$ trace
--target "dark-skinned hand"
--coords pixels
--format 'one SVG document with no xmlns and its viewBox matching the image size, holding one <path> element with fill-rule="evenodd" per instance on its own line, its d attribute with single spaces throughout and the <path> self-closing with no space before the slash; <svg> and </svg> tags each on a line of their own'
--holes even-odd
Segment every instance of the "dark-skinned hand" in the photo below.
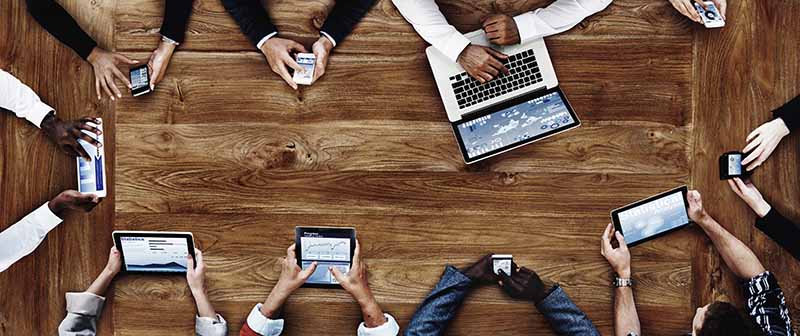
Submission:
<svg viewBox="0 0 800 336">
<path fill-rule="evenodd" d="M 58 195 L 49 202 L 48 206 L 52 212 L 60 217 L 64 210 L 70 209 L 75 210 L 81 209 L 85 212 L 91 211 L 100 201 L 96 195 L 88 194 L 83 194 L 74 190 L 66 190 Z"/>
<path fill-rule="evenodd" d="M 103 146 L 98 141 L 81 131 L 85 130 L 93 133 L 99 136 L 103 133 L 97 128 L 91 125 L 87 124 L 88 122 L 100 124 L 99 119 L 92 117 L 84 117 L 77 121 L 63 121 L 55 115 L 51 113 L 41 122 L 41 128 L 51 141 L 55 143 L 61 150 L 69 155 L 82 157 L 89 160 L 90 156 L 78 142 L 79 138 L 95 146 Z"/>
<path fill-rule="evenodd" d="M 504 14 L 495 14 L 489 16 L 483 20 L 482 25 L 483 29 L 487 36 L 490 42 L 499 45 L 511 45 L 520 43 L 520 35 L 516 23 L 512 17 Z"/>
<path fill-rule="evenodd" d="M 473 45 L 468 45 L 461 53 L 458 58 L 458 62 L 470 76 L 482 83 L 490 81 L 501 73 L 508 75 L 509 71 L 502 62 L 509 58 L 507 55 L 488 47 Z"/>
<path fill-rule="evenodd" d="M 500 270 L 500 286 L 508 295 L 514 298 L 532 301 L 537 304 L 549 295 L 549 289 L 540 278 L 537 273 L 525 267 L 519 269 L 516 264 L 512 262 L 512 269 L 516 270 L 511 276 L 507 275 L 504 271 Z"/>
<path fill-rule="evenodd" d="M 497 275 L 493 271 L 492 253 L 486 255 L 479 260 L 475 263 L 468 267 L 462 270 L 462 273 L 468 277 L 474 282 L 480 284 L 489 284 L 497 281 L 498 279 Z"/>
</svg>

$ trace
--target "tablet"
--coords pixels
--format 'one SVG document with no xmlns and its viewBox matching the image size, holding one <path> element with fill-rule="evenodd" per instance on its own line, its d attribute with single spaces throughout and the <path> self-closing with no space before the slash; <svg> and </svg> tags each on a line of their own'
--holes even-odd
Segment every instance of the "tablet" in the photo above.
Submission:
<svg viewBox="0 0 800 336">
<path fill-rule="evenodd" d="M 628 246 L 634 246 L 663 235 L 691 224 L 688 214 L 687 187 L 683 186 L 674 189 L 612 211 L 611 216 L 616 230 L 622 233 Z"/>
<path fill-rule="evenodd" d="M 330 271 L 328 267 L 337 267 L 343 274 L 349 271 L 355 250 L 356 232 L 354 228 L 310 227 L 296 227 L 296 253 L 298 264 L 303 270 L 310 267 L 313 262 L 317 261 L 317 268 L 305 283 L 303 287 L 339 287 L 338 283 Z"/>
<path fill-rule="evenodd" d="M 192 232 L 160 232 L 138 231 L 114 231 L 112 235 L 116 246 L 120 253 L 122 262 L 122 270 L 131 273 L 185 273 L 187 269 L 187 256 L 191 255 L 194 259 L 194 245 Z"/>
<path fill-rule="evenodd" d="M 104 146 L 97 147 L 89 143 L 82 139 L 77 139 L 78 142 L 91 158 L 87 160 L 79 156 L 76 158 L 77 166 L 78 192 L 86 194 L 92 194 L 102 198 L 107 197 L 107 181 L 105 171 L 105 159 Z M 82 129 L 83 133 L 105 145 L 103 134 L 99 135 Z M 86 124 L 98 128 L 102 133 L 103 129 L 102 119 L 98 118 L 99 123 L 90 122 Z"/>
</svg>

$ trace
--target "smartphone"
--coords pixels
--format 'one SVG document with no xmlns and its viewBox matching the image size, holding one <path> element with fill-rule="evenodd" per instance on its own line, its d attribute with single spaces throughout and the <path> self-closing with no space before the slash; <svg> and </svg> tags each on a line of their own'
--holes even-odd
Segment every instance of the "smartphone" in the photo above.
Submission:
<svg viewBox="0 0 800 336">
<path fill-rule="evenodd" d="M 151 92 L 150 85 L 150 80 L 148 70 L 148 66 L 144 64 L 130 69 L 130 73 L 131 91 L 134 97 L 146 94 Z"/>
<path fill-rule="evenodd" d="M 313 80 L 316 58 L 315 54 L 309 53 L 298 53 L 296 57 L 297 62 L 305 71 L 303 72 L 295 71 L 293 75 L 293 79 L 297 84 L 306 85 L 311 85 Z"/>
<path fill-rule="evenodd" d="M 89 160 L 79 157 L 76 158 L 77 164 L 78 191 L 81 193 L 92 194 L 102 198 L 106 197 L 107 193 L 107 182 L 106 175 L 104 146 L 96 147 L 82 139 L 78 139 L 79 143 L 90 156 Z M 84 130 L 81 131 L 104 145 L 104 135 L 100 135 Z M 103 128 L 102 119 L 98 119 L 99 123 L 87 123 L 97 128 L 102 132 Z"/>
<path fill-rule="evenodd" d="M 706 4 L 707 9 L 705 9 L 699 4 L 695 2 L 693 3 L 697 11 L 701 17 L 706 28 L 719 28 L 725 26 L 725 22 L 722 16 L 713 2 L 709 1 L 704 1 L 705 6 Z"/>
<path fill-rule="evenodd" d="M 740 177 L 740 178 L 749 176 L 749 175 L 742 163 L 745 157 L 745 154 L 741 152 L 729 152 L 721 155 L 719 159 L 720 175 L 720 180 L 725 180 L 732 179 L 736 177 Z"/>
<path fill-rule="evenodd" d="M 513 271 L 512 263 L 513 261 L 513 255 L 504 255 L 496 254 L 491 256 L 493 266 L 492 268 L 494 273 L 497 275 L 500 275 L 500 271 L 503 271 L 506 275 L 511 276 Z"/>
</svg>

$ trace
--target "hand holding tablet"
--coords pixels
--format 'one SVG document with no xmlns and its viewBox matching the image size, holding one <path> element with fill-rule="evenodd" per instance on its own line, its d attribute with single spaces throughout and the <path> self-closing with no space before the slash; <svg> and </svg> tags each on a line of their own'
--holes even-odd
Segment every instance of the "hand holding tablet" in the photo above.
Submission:
<svg viewBox="0 0 800 336">
<path fill-rule="evenodd" d="M 332 268 L 336 268 L 343 274 L 350 270 L 356 247 L 356 233 L 354 228 L 308 227 L 299 227 L 295 228 L 297 265 L 306 270 L 314 264 L 319 265 L 303 286 L 308 287 L 339 287 L 339 283 L 330 270 Z"/>
<path fill-rule="evenodd" d="M 634 246 L 689 225 L 691 221 L 687 210 L 689 206 L 687 199 L 688 188 L 683 186 L 612 211 L 611 215 L 615 229 L 623 235 L 629 246 Z"/>
<path fill-rule="evenodd" d="M 188 267 L 187 256 L 195 257 L 194 241 L 192 233 L 186 232 L 157 232 L 135 231 L 114 231 L 112 235 L 116 246 L 122 257 L 123 270 L 128 273 L 185 273 Z"/>
</svg>

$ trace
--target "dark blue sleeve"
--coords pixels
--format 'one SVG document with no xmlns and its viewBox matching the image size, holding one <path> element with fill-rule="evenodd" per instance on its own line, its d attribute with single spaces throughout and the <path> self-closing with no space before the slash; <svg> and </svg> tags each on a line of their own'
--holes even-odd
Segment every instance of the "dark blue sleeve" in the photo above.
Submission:
<svg viewBox="0 0 800 336">
<path fill-rule="evenodd" d="M 166 0 L 164 16 L 160 33 L 164 36 L 173 40 L 179 43 L 183 43 L 185 38 L 185 33 L 190 15 L 192 11 L 193 0 Z"/>
<path fill-rule="evenodd" d="M 787 127 L 790 131 L 794 131 L 800 128 L 800 96 L 793 99 L 785 104 L 781 107 L 773 111 L 774 117 L 783 119 L 783 120 Z"/>
<path fill-rule="evenodd" d="M 458 309 L 471 288 L 471 280 L 452 266 L 447 266 L 438 284 L 425 299 L 414 314 L 405 331 L 405 336 L 438 335 L 442 335 L 449 323 L 455 316 Z"/>
<path fill-rule="evenodd" d="M 251 42 L 255 45 L 266 36 L 278 30 L 272 23 L 265 9 L 259 0 L 221 0 L 226 9 L 239 25 L 242 32 L 248 37 Z"/>
<path fill-rule="evenodd" d="M 561 287 L 556 286 L 547 297 L 538 304 L 537 308 L 548 321 L 557 335 L 564 335 L 600 336 L 600 334 L 590 319 L 574 304 Z"/>
<path fill-rule="evenodd" d="M 87 59 L 97 44 L 78 24 L 65 9 L 53 0 L 27 0 L 27 9 L 30 14 L 41 26 L 58 40 L 72 49 L 83 59 Z"/>
<path fill-rule="evenodd" d="M 797 259 L 800 260 L 800 227 L 783 216 L 776 210 L 773 207 L 764 218 L 757 218 L 755 226 L 775 241 L 790 253 Z"/>
<path fill-rule="evenodd" d="M 365 15 L 375 2 L 375 0 L 338 0 L 322 27 L 321 31 L 325 32 L 331 36 L 335 41 L 337 45 L 347 37 L 353 29 Z"/>
</svg>

